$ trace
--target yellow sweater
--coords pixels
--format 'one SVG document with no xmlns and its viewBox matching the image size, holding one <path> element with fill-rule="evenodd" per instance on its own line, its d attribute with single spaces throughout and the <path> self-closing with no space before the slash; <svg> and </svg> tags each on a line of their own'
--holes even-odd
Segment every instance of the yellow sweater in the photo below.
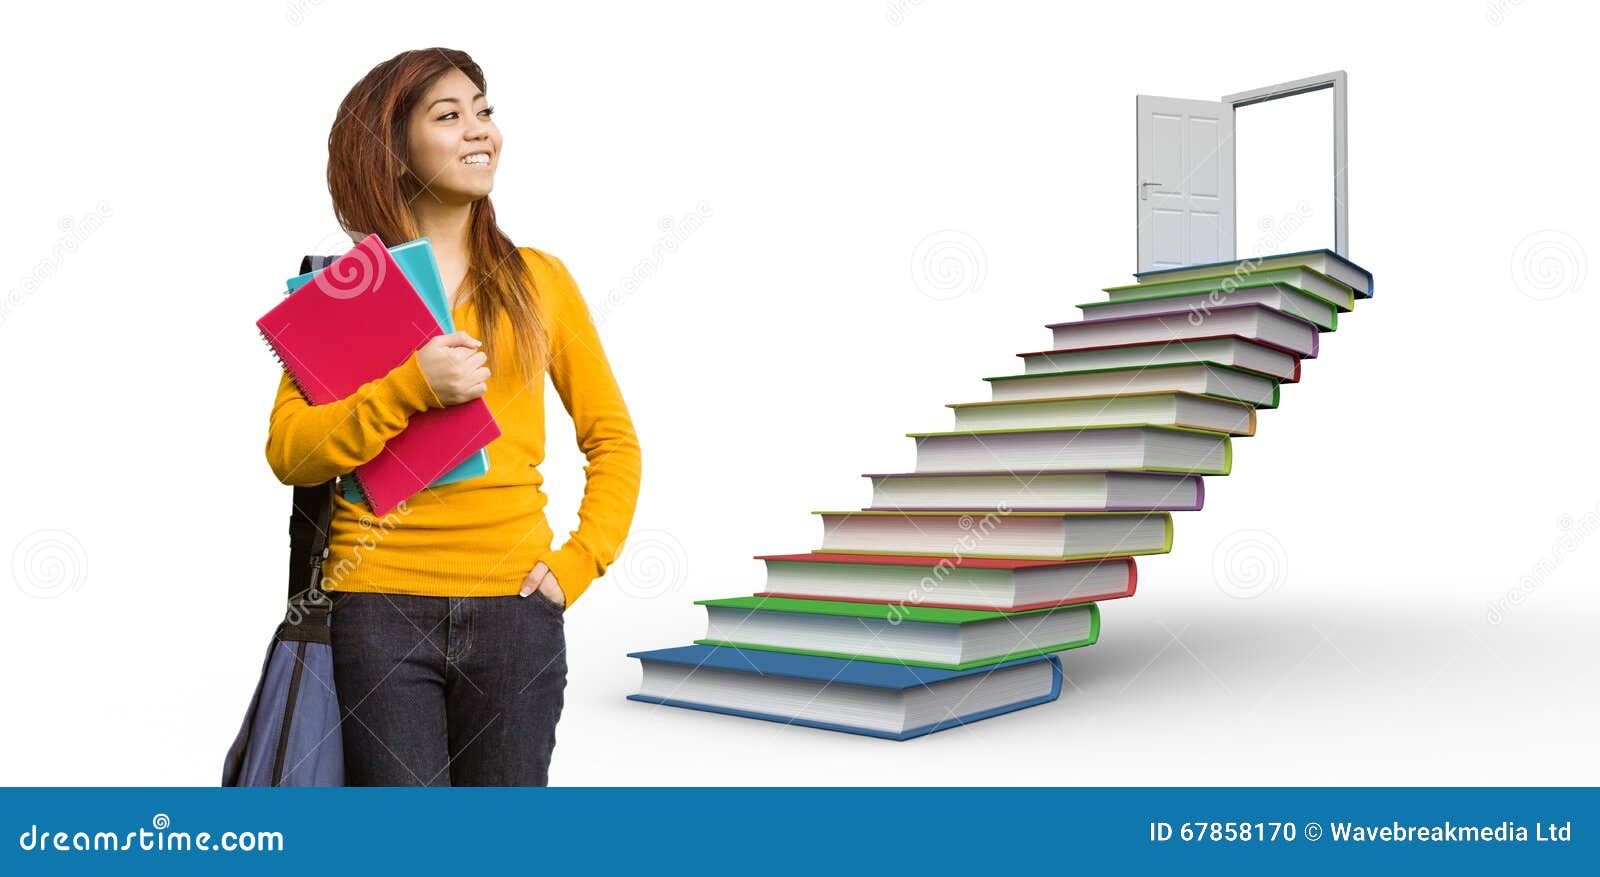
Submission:
<svg viewBox="0 0 1600 877">
<path fill-rule="evenodd" d="M 539 467 L 545 456 L 544 380 L 522 389 L 511 376 L 491 375 L 485 399 L 503 434 L 488 445 L 488 475 L 421 491 L 379 521 L 365 507 L 336 496 L 323 588 L 332 591 L 382 592 L 430 596 L 504 596 L 518 593 L 527 574 L 542 560 L 554 574 L 570 607 L 619 554 L 633 516 L 641 477 L 641 453 L 633 425 L 587 307 L 570 273 L 558 258 L 531 248 L 520 248 L 541 299 L 553 357 L 548 373 L 575 425 L 578 444 L 589 461 L 578 526 L 560 548 L 553 549 Z M 273 407 L 265 455 L 280 483 L 304 486 L 320 484 L 374 458 L 416 412 L 442 407 L 414 355 L 403 364 L 338 402 L 312 407 L 284 374 Z M 469 300 L 452 311 L 457 328 L 481 339 L 474 306 Z M 499 351 L 510 351 L 513 343 L 508 321 L 500 321 Z"/>
</svg>

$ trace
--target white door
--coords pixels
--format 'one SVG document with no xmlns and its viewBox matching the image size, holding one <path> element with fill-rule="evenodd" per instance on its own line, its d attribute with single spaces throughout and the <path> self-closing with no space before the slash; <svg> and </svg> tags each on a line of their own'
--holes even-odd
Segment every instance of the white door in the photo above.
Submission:
<svg viewBox="0 0 1600 877">
<path fill-rule="evenodd" d="M 1141 95 L 1137 97 L 1138 268 L 1140 272 L 1235 259 L 1233 106 L 1227 103 Z"/>
</svg>

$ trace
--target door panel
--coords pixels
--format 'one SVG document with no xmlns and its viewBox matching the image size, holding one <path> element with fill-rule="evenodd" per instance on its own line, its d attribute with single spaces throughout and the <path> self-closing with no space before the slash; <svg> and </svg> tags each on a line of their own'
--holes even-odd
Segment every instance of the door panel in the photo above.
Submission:
<svg viewBox="0 0 1600 877">
<path fill-rule="evenodd" d="M 1233 259 L 1235 243 L 1233 114 L 1231 104 L 1141 95 L 1137 97 L 1137 130 L 1138 266 L 1139 272 Z"/>
</svg>

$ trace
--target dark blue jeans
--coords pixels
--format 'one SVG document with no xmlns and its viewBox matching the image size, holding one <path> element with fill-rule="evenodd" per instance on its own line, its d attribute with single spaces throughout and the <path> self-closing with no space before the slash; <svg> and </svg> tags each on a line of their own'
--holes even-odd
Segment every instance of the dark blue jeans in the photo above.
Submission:
<svg viewBox="0 0 1600 877">
<path fill-rule="evenodd" d="M 347 786 L 545 785 L 567 681 L 563 609 L 537 591 L 527 597 L 426 597 L 392 594 L 339 592 L 332 594 L 332 648 L 336 688 L 341 707 Z"/>
</svg>

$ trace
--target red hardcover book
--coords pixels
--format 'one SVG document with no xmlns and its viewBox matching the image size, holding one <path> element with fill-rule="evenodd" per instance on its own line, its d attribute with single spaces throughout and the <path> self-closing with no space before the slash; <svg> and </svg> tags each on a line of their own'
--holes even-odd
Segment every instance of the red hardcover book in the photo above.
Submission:
<svg viewBox="0 0 1600 877">
<path fill-rule="evenodd" d="M 768 590 L 757 595 L 867 603 L 889 603 L 941 608 L 976 609 L 1012 612 L 1101 601 L 1134 595 L 1137 582 L 1137 567 L 1133 557 L 1123 557 L 1068 561 L 910 555 L 874 555 L 814 551 L 809 553 L 755 556 L 768 563 Z M 971 597 L 952 599 L 959 586 L 951 579 L 963 570 L 1008 573 L 1015 576 L 1046 575 L 1078 580 L 1052 599 L 1032 600 L 1020 597 L 1026 592 L 1038 593 L 1044 589 L 1012 586 L 1011 599 Z M 796 575 L 798 566 L 778 577 L 774 565 L 782 567 L 798 565 L 830 567 L 832 571 L 819 576 Z M 900 568 L 900 573 L 890 576 L 870 568 Z M 781 582 L 794 583 L 792 589 Z"/>
<path fill-rule="evenodd" d="M 442 330 L 378 237 L 371 234 L 257 321 L 257 326 L 295 384 L 312 405 L 340 400 L 400 365 Z M 358 467 L 354 473 L 375 515 L 384 515 L 500 435 L 500 429 L 483 399 L 412 415 L 405 430 L 390 440 L 376 458 Z"/>
</svg>

